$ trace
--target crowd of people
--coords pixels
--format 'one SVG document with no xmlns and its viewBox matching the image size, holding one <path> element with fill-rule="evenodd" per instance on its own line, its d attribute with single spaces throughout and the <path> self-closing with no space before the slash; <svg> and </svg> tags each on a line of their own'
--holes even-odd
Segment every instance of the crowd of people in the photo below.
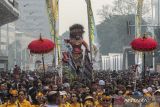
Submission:
<svg viewBox="0 0 160 107">
<path fill-rule="evenodd" d="M 60 80 L 60 78 L 55 76 L 55 73 L 51 72 L 44 73 L 34 72 L 9 73 L 5 72 L 1 72 L 0 79 L 0 103 L 1 103 L 0 107 L 160 107 L 160 73 L 151 73 L 143 82 L 141 79 L 135 78 L 135 72 L 129 71 L 100 71 L 95 73 L 94 77 L 95 79 L 88 84 L 84 80 L 80 80 L 80 78 L 76 78 L 70 82 L 68 78 L 63 77 L 63 81 Z"/>
</svg>

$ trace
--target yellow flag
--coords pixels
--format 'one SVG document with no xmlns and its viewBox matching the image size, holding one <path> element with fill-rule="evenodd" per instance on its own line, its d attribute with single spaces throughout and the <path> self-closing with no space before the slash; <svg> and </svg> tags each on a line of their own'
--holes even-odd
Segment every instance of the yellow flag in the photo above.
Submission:
<svg viewBox="0 0 160 107">
<path fill-rule="evenodd" d="M 47 10 L 50 23 L 50 33 L 56 45 L 55 49 L 54 50 L 54 62 L 56 66 L 60 63 L 61 58 L 60 43 L 61 45 L 59 38 L 59 0 L 46 0 L 47 6 Z"/>
<path fill-rule="evenodd" d="M 58 20 L 58 13 L 59 9 L 57 8 L 59 8 L 58 4 L 58 0 L 52 0 L 52 12 L 54 19 L 54 20 Z"/>
</svg>

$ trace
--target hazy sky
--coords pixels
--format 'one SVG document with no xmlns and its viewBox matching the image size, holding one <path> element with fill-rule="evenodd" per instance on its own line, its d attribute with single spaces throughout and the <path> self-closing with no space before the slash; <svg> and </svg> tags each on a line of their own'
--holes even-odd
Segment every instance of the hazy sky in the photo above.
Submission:
<svg viewBox="0 0 160 107">
<path fill-rule="evenodd" d="M 86 32 L 87 30 L 87 24 L 88 26 L 87 17 L 87 8 L 86 8 L 87 6 L 85 0 L 59 0 L 60 6 L 60 18 L 59 23 L 60 31 L 60 35 L 62 34 L 70 28 L 68 27 L 75 23 L 77 23 L 82 24 L 85 28 Z M 97 15 L 98 11 L 98 10 L 102 8 L 102 6 L 107 4 L 111 5 L 114 0 L 91 0 L 93 12 L 94 14 L 96 24 L 98 24 L 100 20 L 99 16 Z M 88 33 L 83 34 L 85 35 Z"/>
</svg>

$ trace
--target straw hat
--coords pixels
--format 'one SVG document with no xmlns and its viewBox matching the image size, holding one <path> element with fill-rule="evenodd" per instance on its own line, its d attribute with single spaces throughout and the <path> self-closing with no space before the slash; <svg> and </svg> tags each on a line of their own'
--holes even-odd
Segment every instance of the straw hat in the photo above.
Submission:
<svg viewBox="0 0 160 107">
<path fill-rule="evenodd" d="M 159 92 L 160 94 L 160 89 L 159 89 L 155 91 L 154 95 L 158 94 Z"/>
<path fill-rule="evenodd" d="M 93 97 L 91 96 L 87 96 L 86 95 L 85 100 L 89 100 L 89 99 L 93 100 Z"/>
</svg>

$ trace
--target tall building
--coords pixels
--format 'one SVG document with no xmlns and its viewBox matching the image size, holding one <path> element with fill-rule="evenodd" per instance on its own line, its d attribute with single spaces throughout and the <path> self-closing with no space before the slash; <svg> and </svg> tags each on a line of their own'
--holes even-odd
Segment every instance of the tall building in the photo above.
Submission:
<svg viewBox="0 0 160 107">
<path fill-rule="evenodd" d="M 154 28 L 154 34 L 156 39 L 159 44 L 160 40 L 160 0 L 151 0 L 153 1 L 152 4 L 152 8 L 153 16 L 152 14 L 153 18 L 153 25 L 157 26 L 155 27 Z M 153 56 L 153 66 L 155 70 L 155 71 L 159 71 L 159 67 L 157 66 L 160 66 L 160 52 L 159 54 L 160 50 L 160 46 L 158 44 L 158 47 L 155 52 Z"/>
<path fill-rule="evenodd" d="M 16 30 L 15 36 L 15 40 L 9 47 L 11 48 L 9 49 L 12 53 L 13 51 L 12 55 L 9 55 L 12 57 L 9 57 L 9 68 L 11 69 L 15 66 L 13 65 L 17 65 L 21 67 L 21 69 L 27 70 L 26 69 L 30 68 L 30 64 L 34 65 L 33 64 L 33 58 L 30 54 L 28 48 L 27 50 L 28 45 L 30 42 L 31 41 L 35 38 L 31 37 L 28 37 L 30 36 L 26 35 L 22 32 L 17 32 Z"/>
<path fill-rule="evenodd" d="M 27 48 L 28 43 L 32 40 L 34 39 L 30 37 L 21 32 L 17 32 L 15 29 L 15 25 L 14 23 L 10 23 L 5 25 L 4 25 L 0 27 L 1 41 L 2 41 L 0 47 L 1 45 L 1 49 L 0 53 L 2 57 L 3 55 L 3 58 L 6 58 L 7 63 L 5 64 L 1 64 L 1 68 L 3 68 L 7 69 L 7 66 L 9 70 L 13 69 L 15 65 L 18 65 L 22 67 L 26 68 L 27 64 L 28 64 L 30 59 L 29 60 L 29 56 L 30 56 L 28 51 Z"/>
<path fill-rule="evenodd" d="M 28 35 L 29 36 L 35 37 L 39 37 L 39 34 L 42 33 L 42 35 L 47 36 L 45 37 L 50 37 L 49 34 L 50 36 L 49 31 L 50 33 L 49 24 L 47 13 L 45 0 L 18 0 L 19 5 L 20 17 L 18 21 L 16 23 L 16 30 L 20 32 L 22 32 Z"/>
<path fill-rule="evenodd" d="M 18 19 L 19 15 L 18 6 L 18 2 L 17 4 L 16 0 L 0 0 L 0 71 L 7 71 L 8 69 L 8 55 L 12 55 L 7 53 L 9 53 L 9 46 L 8 48 L 9 44 L 10 44 L 14 41 L 15 31 L 15 27 L 14 23 L 9 23 L 12 22 L 13 22 Z"/>
<path fill-rule="evenodd" d="M 19 15 L 18 6 L 18 2 L 17 4 L 16 0 L 0 0 L 0 18 L 1 22 L 0 20 L 0 26 L 1 26 L 8 23 L 12 22 L 18 19 Z"/>
<path fill-rule="evenodd" d="M 41 32 L 42 36 L 43 37 L 51 39 L 50 32 L 50 27 L 47 12 L 45 0 L 17 0 L 17 1 L 19 4 L 19 9 L 20 15 L 19 20 L 16 21 L 16 32 L 17 30 L 16 37 L 16 41 L 18 41 L 14 44 L 16 47 L 15 63 L 23 69 L 24 69 L 28 68 L 33 70 L 34 69 L 34 65 L 36 61 L 37 60 L 41 60 L 41 59 L 40 55 L 33 55 L 33 57 L 30 56 L 32 56 L 27 48 L 28 44 L 34 39 L 38 39 L 40 35 Z M 45 58 L 45 63 L 52 62 L 47 60 L 52 58 L 50 56 L 46 55 Z M 13 66 L 13 61 L 12 64 Z"/>
</svg>

